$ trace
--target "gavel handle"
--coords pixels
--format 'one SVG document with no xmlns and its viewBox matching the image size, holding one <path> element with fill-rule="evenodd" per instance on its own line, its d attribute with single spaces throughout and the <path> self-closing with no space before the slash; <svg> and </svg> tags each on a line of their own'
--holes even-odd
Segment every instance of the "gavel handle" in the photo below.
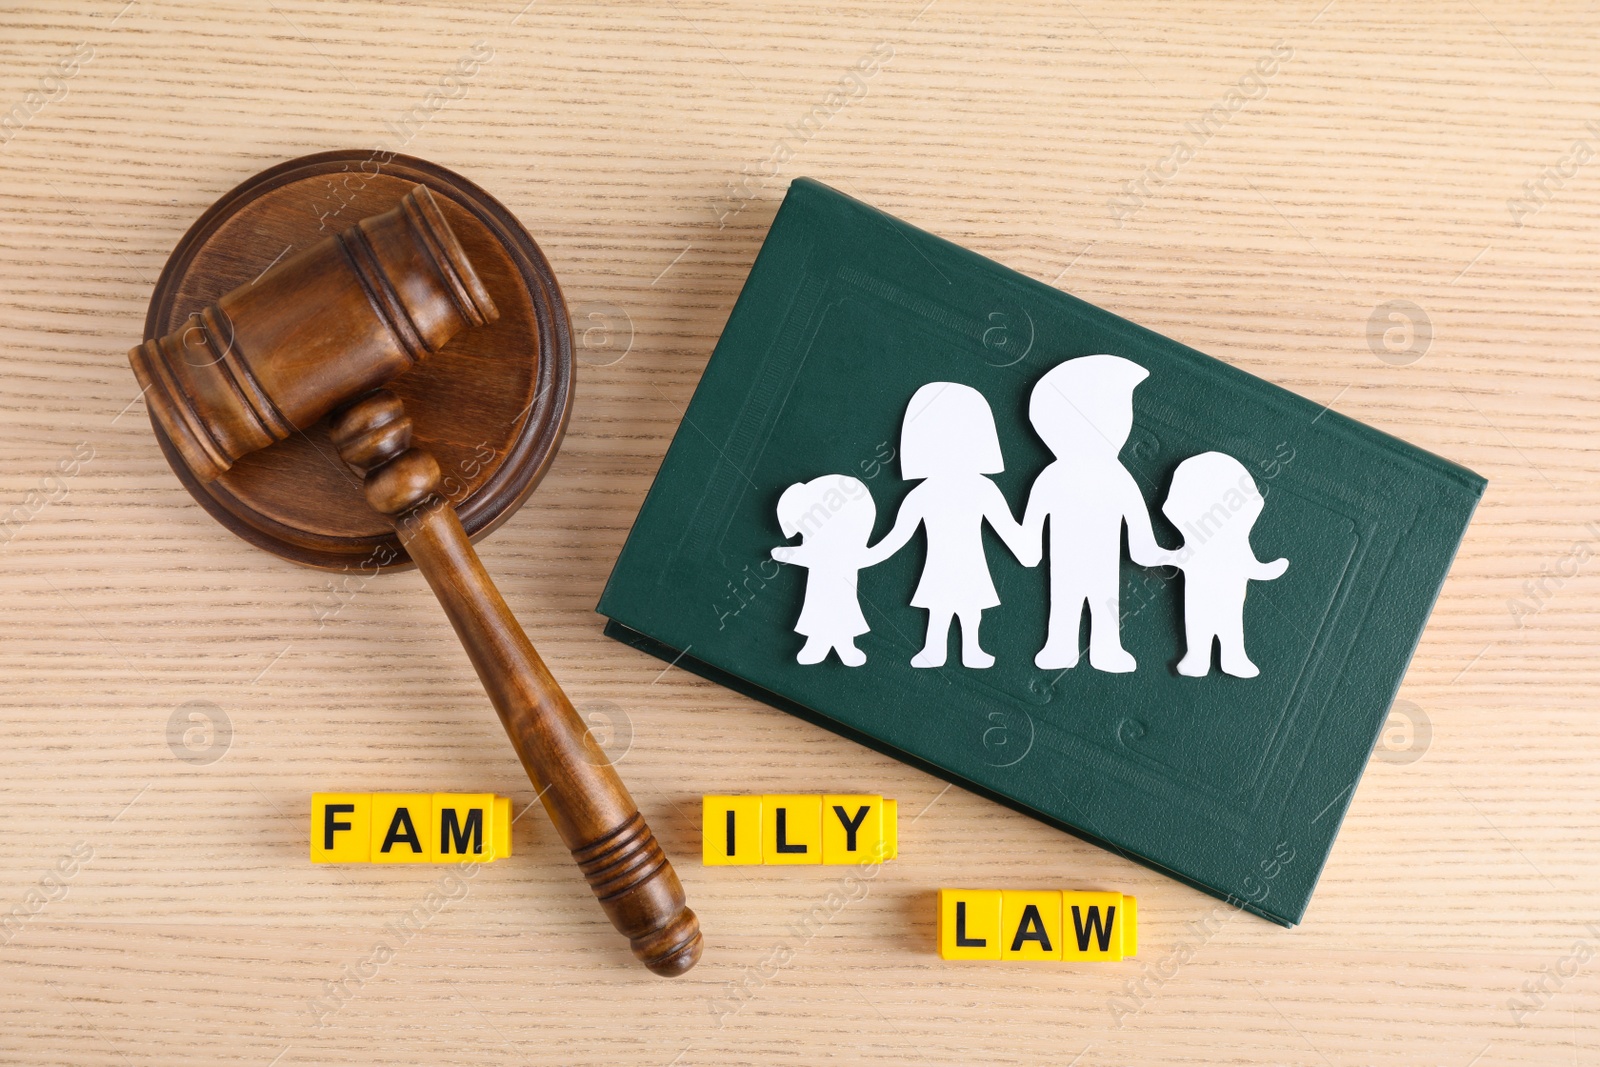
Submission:
<svg viewBox="0 0 1600 1067">
<path fill-rule="evenodd" d="M 398 396 L 379 390 L 333 416 L 332 436 L 342 458 L 364 477 L 368 502 L 393 520 L 405 548 L 433 590 L 467 652 L 548 815 L 614 926 L 630 940 L 632 951 L 653 973 L 672 977 L 688 971 L 704 949 L 697 918 L 687 906 L 681 883 L 627 790 L 503 600 L 471 544 L 453 507 L 438 495 L 440 469 L 430 453 L 410 447 L 410 423 Z"/>
</svg>

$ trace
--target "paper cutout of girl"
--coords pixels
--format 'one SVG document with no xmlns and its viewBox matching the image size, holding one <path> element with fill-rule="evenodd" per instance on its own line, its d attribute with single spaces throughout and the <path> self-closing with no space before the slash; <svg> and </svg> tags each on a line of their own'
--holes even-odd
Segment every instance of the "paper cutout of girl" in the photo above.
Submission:
<svg viewBox="0 0 1600 1067">
<path fill-rule="evenodd" d="M 864 665 L 867 655 L 854 644 L 854 638 L 870 631 L 859 605 L 857 590 L 858 570 L 863 567 L 876 516 L 875 504 L 865 485 L 856 478 L 840 475 L 827 475 L 788 487 L 777 502 L 777 516 L 785 537 L 804 536 L 801 545 L 775 547 L 770 553 L 776 561 L 808 568 L 803 606 L 793 630 L 808 639 L 795 658 L 802 665 L 821 663 L 833 649 L 846 667 Z"/>
<path fill-rule="evenodd" d="M 980 393 L 967 385 L 933 381 L 920 388 L 910 400 L 902 428 L 900 460 L 903 479 L 921 481 L 905 496 L 891 531 L 866 553 L 864 566 L 872 566 L 892 556 L 912 538 L 919 526 L 926 528 L 928 557 L 910 605 L 930 611 L 925 647 L 909 661 L 914 668 L 943 667 L 947 656 L 951 620 L 960 619 L 964 667 L 989 668 L 995 659 L 978 644 L 981 611 L 1001 604 L 989 572 L 981 531 L 985 519 L 1024 566 L 1036 566 L 1041 551 L 1037 537 L 1030 543 L 997 485 L 987 475 L 1002 472 L 1004 465 L 991 408 Z"/>
</svg>

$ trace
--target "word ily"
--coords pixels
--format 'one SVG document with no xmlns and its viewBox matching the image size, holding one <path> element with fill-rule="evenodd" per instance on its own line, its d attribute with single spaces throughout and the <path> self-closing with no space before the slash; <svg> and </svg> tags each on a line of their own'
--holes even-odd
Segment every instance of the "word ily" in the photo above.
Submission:
<svg viewBox="0 0 1600 1067">
<path fill-rule="evenodd" d="M 877 863 L 897 857 L 897 801 L 869 795 L 789 795 L 733 796 L 707 795 L 703 797 L 703 862 L 707 865 L 772 865 Z"/>
</svg>

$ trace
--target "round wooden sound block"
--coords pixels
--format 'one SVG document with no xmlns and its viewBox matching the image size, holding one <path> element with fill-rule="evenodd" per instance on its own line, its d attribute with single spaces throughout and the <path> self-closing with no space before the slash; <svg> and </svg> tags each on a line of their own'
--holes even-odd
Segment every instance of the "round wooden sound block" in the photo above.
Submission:
<svg viewBox="0 0 1600 1067">
<path fill-rule="evenodd" d="M 460 332 L 446 347 L 386 385 L 402 398 L 414 425 L 415 443 L 434 454 L 443 473 L 442 488 L 474 541 L 506 520 L 541 479 L 558 449 L 571 406 L 573 362 L 568 314 L 552 270 L 534 240 L 502 204 L 471 182 L 436 164 L 398 154 L 385 162 L 371 151 L 335 151 L 302 157 L 265 170 L 236 187 L 206 211 L 177 244 L 155 285 L 145 325 L 146 339 L 168 335 L 194 313 L 237 287 L 251 282 L 290 253 L 301 251 L 367 217 L 389 210 L 416 184 L 428 186 L 500 312 L 498 322 Z M 217 480 L 201 482 L 152 418 L 164 454 L 186 488 L 223 525 L 253 544 L 298 563 L 332 570 L 394 569 L 411 563 L 390 522 L 367 504 L 360 481 L 340 460 L 323 423 L 239 460 Z"/>
</svg>

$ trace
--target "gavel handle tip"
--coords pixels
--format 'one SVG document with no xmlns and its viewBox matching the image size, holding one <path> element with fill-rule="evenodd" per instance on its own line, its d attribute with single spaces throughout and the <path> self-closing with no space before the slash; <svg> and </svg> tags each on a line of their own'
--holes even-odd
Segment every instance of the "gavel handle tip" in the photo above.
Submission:
<svg viewBox="0 0 1600 1067">
<path fill-rule="evenodd" d="M 693 968 L 703 953 L 704 943 L 695 913 L 686 906 L 672 922 L 658 930 L 631 940 L 630 945 L 635 956 L 654 974 L 665 977 L 678 977 Z"/>
</svg>

